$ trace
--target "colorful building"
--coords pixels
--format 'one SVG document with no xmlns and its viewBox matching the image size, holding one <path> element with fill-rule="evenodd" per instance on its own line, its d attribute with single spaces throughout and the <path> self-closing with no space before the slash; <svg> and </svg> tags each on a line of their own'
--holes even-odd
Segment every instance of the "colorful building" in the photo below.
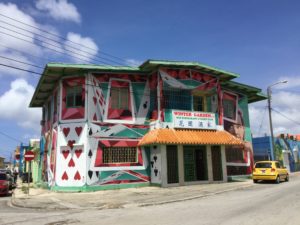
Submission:
<svg viewBox="0 0 300 225">
<path fill-rule="evenodd" d="M 47 181 L 50 188 L 54 190 L 94 190 L 155 185 L 166 187 L 207 182 L 225 182 L 230 176 L 251 174 L 253 158 L 248 110 L 248 104 L 254 102 L 266 99 L 260 89 L 232 81 L 240 75 L 197 63 L 188 62 L 148 60 L 138 67 L 107 66 L 51 63 L 46 66 L 30 103 L 30 107 L 43 107 L 41 149 L 43 168 L 42 178 Z"/>
<path fill-rule="evenodd" d="M 29 144 L 29 148 L 34 152 L 35 158 L 31 161 L 26 163 L 29 164 L 29 162 L 31 167 L 32 179 L 34 184 L 38 185 L 42 182 L 41 178 L 42 170 L 41 165 L 42 165 L 40 161 L 41 161 L 40 146 L 40 140 L 38 139 L 30 139 Z"/>
<path fill-rule="evenodd" d="M 290 172 L 300 171 L 300 136 L 287 134 L 282 134 L 274 138 L 275 145 L 275 149 L 273 149 L 271 140 L 271 136 L 259 137 L 253 138 L 254 159 L 255 161 L 266 160 L 277 160 L 281 162 Z"/>
</svg>

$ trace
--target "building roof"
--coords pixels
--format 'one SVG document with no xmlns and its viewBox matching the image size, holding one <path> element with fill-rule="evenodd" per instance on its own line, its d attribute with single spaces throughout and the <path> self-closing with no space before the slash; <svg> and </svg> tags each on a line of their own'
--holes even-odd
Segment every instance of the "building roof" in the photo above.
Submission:
<svg viewBox="0 0 300 225">
<path fill-rule="evenodd" d="M 235 137 L 226 131 L 194 130 L 188 130 L 166 129 L 157 129 L 149 131 L 140 141 L 139 145 L 168 144 L 183 144 L 200 145 L 204 144 L 205 145 L 209 144 L 224 145 L 243 145 L 244 143 L 243 141 Z"/>
<path fill-rule="evenodd" d="M 138 67 L 142 69 L 142 70 L 146 70 L 149 71 L 154 70 L 160 67 L 177 68 L 197 69 L 197 70 L 214 75 L 218 76 L 221 80 L 229 80 L 240 77 L 240 75 L 232 72 L 227 71 L 214 67 L 203 64 L 196 62 L 181 61 L 161 60 L 157 60 L 149 59 L 141 65 Z"/>
<path fill-rule="evenodd" d="M 129 73 L 133 74 L 136 73 L 143 74 L 138 67 L 116 66 L 101 65 L 83 64 L 75 64 L 53 63 L 48 63 L 45 67 L 41 77 L 35 91 L 30 103 L 29 107 L 42 107 L 45 102 L 49 97 L 57 86 L 58 81 L 63 77 L 74 76 L 84 76 L 85 73 L 90 72 L 98 72 L 102 71 L 108 73 Z"/>
<path fill-rule="evenodd" d="M 266 99 L 265 95 L 261 93 L 261 89 L 256 88 L 230 81 L 240 75 L 196 62 L 175 61 L 161 60 L 148 60 L 138 67 L 124 66 L 97 65 L 89 64 L 76 64 L 54 63 L 50 63 L 46 65 L 42 74 L 30 103 L 29 107 L 42 107 L 57 86 L 59 80 L 64 77 L 73 76 L 83 76 L 88 72 L 122 73 L 146 75 L 153 71 L 163 67 L 174 68 L 181 68 L 192 69 L 218 77 L 222 84 L 225 82 L 224 87 L 235 87 L 244 92 L 248 97 L 249 103 Z"/>
<path fill-rule="evenodd" d="M 237 92 L 246 95 L 248 98 L 248 103 L 250 103 L 267 99 L 267 95 L 261 92 L 262 90 L 258 88 L 248 85 L 240 83 L 233 81 L 229 81 L 221 83 L 221 86 L 226 89 L 230 90 L 234 89 Z"/>
</svg>

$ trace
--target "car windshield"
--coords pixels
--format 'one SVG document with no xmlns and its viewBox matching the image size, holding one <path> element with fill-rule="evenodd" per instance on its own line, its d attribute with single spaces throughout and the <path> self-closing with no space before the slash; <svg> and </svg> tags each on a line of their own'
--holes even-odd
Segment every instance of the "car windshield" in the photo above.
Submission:
<svg viewBox="0 0 300 225">
<path fill-rule="evenodd" d="M 267 162 L 262 162 L 264 163 L 256 163 L 255 168 L 271 168 L 272 166 L 272 164 Z"/>
<path fill-rule="evenodd" d="M 0 174 L 0 180 L 6 180 L 6 174 Z"/>
</svg>

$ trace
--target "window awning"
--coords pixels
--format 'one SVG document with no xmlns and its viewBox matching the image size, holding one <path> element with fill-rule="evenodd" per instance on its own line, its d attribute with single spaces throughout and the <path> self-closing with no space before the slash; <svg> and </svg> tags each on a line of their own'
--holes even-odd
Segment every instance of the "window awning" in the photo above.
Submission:
<svg viewBox="0 0 300 225">
<path fill-rule="evenodd" d="M 168 144 L 175 144 L 208 145 L 206 144 L 213 145 L 243 145 L 244 143 L 243 141 L 237 138 L 226 131 L 220 131 L 200 130 L 166 129 L 157 129 L 149 131 L 140 141 L 139 145 Z"/>
</svg>

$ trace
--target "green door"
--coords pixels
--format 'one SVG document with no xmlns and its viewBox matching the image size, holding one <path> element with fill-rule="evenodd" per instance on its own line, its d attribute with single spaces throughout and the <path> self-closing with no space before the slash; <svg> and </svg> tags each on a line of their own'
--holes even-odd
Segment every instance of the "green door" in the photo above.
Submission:
<svg viewBox="0 0 300 225">
<path fill-rule="evenodd" d="M 184 180 L 188 182 L 191 181 L 195 181 L 196 179 L 195 162 L 195 152 L 193 148 L 188 147 L 184 147 Z"/>
<path fill-rule="evenodd" d="M 204 146 L 184 146 L 184 179 L 186 182 L 193 181 L 200 181 L 207 180 L 208 178 L 207 171 L 207 164 L 206 147 Z"/>
</svg>

